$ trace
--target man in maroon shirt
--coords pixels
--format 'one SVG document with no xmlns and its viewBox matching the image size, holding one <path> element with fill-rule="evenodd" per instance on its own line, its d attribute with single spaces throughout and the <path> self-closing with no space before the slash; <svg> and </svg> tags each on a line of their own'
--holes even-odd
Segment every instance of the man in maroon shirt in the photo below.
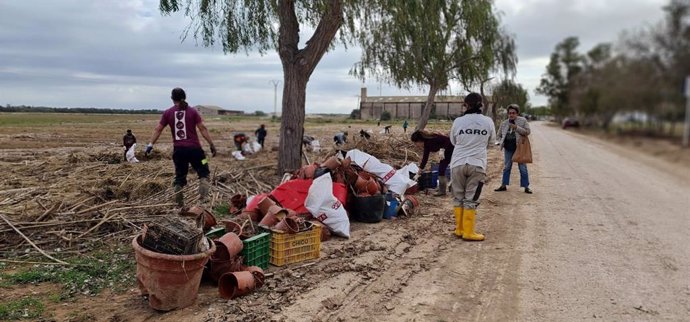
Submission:
<svg viewBox="0 0 690 322">
<path fill-rule="evenodd" d="M 208 160 L 201 146 L 197 133 L 197 128 L 210 146 L 212 156 L 216 156 L 216 150 L 208 131 L 197 111 L 189 107 L 184 90 L 180 88 L 174 88 L 171 95 L 174 105 L 164 112 L 157 127 L 155 128 L 150 141 L 146 149 L 146 154 L 149 155 L 163 130 L 166 126 L 170 126 L 173 142 L 173 160 L 175 168 L 175 177 L 174 181 L 175 201 L 181 208 L 184 204 L 184 197 L 182 191 L 187 182 L 186 178 L 190 164 L 198 174 L 199 180 L 200 203 L 205 203 L 210 189 Z"/>
</svg>

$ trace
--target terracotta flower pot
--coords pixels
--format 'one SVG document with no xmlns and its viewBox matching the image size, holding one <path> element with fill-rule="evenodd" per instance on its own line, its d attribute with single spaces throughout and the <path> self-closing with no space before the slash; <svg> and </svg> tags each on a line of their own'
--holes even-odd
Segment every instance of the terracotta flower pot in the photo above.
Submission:
<svg viewBox="0 0 690 322">
<path fill-rule="evenodd" d="M 230 258 L 237 256 L 241 252 L 243 248 L 243 244 L 238 235 L 231 232 L 232 233 L 227 233 L 217 240 L 226 246 Z"/>
<path fill-rule="evenodd" d="M 249 271 L 254 276 L 256 285 L 256 288 L 260 288 L 264 285 L 265 277 L 265 276 L 263 271 L 264 270 L 257 266 L 250 266 L 246 267 L 242 267 L 241 271 L 242 270 L 245 271 Z"/>
<path fill-rule="evenodd" d="M 341 166 L 344 167 L 349 167 L 351 164 L 351 159 L 348 157 L 344 159 L 341 162 Z"/>
<path fill-rule="evenodd" d="M 213 243 L 211 248 L 202 253 L 187 255 L 174 255 L 159 253 L 146 249 L 140 244 L 141 236 L 137 236 L 132 241 L 137 265 L 136 272 L 137 283 L 141 292 L 148 295 L 149 306 L 156 310 L 167 311 L 192 305 L 196 299 L 204 267 L 210 256 L 217 250 Z"/>
<path fill-rule="evenodd" d="M 299 232 L 299 223 L 294 218 L 286 217 L 279 222 L 274 226 L 274 229 L 282 231 L 288 233 L 295 233 Z"/>
<path fill-rule="evenodd" d="M 213 242 L 216 248 L 216 251 L 211 255 L 211 259 L 222 260 L 226 260 L 230 259 L 230 256 L 227 248 L 224 244 L 217 240 L 214 240 Z"/>
<path fill-rule="evenodd" d="M 322 163 L 321 166 L 327 168 L 331 170 L 335 170 L 336 169 L 341 165 L 341 161 L 335 156 L 331 156 Z"/>
<path fill-rule="evenodd" d="M 219 279 L 218 283 L 219 285 L 219 293 L 222 298 L 227 299 L 232 299 L 249 293 L 255 289 L 256 285 L 255 277 L 251 272 L 245 271 L 238 272 L 235 272 L 223 274 Z"/>
<path fill-rule="evenodd" d="M 304 167 L 303 168 L 304 175 L 305 179 L 310 179 L 314 178 L 314 175 L 318 166 L 315 164 L 311 164 Z"/>
<path fill-rule="evenodd" d="M 268 214 L 273 214 L 278 220 L 279 221 L 288 216 L 289 213 L 288 210 L 277 205 L 276 205 L 269 207 Z"/>
<path fill-rule="evenodd" d="M 268 228 L 272 227 L 279 222 L 279 219 L 273 214 L 269 213 L 268 215 L 267 213 L 259 223 L 259 225 L 264 227 Z"/>
<path fill-rule="evenodd" d="M 246 207 L 246 201 L 247 199 L 245 195 L 237 194 L 233 196 L 232 196 L 230 200 L 232 205 L 236 207 L 237 208 L 242 209 Z"/>
<path fill-rule="evenodd" d="M 261 201 L 260 200 L 257 207 L 260 213 L 264 215 L 267 214 L 270 207 L 276 205 L 275 201 L 273 201 L 269 196 L 265 196 Z"/>
<path fill-rule="evenodd" d="M 209 262 L 208 273 L 208 277 L 216 284 L 222 275 L 230 272 L 237 271 L 241 269 L 241 261 L 239 257 L 235 257 L 230 259 L 222 260 L 212 258 Z"/>
<path fill-rule="evenodd" d="M 230 220 L 224 220 L 221 222 L 225 225 L 226 233 L 232 232 L 236 234 L 238 236 L 242 235 L 242 228 L 240 224 L 234 221 Z"/>
<path fill-rule="evenodd" d="M 374 195 L 378 193 L 379 191 L 379 186 L 375 179 L 371 178 L 370 178 L 366 186 L 366 190 L 370 195 Z"/>
<path fill-rule="evenodd" d="M 368 180 L 363 177 L 358 175 L 356 179 L 355 186 L 355 190 L 358 192 L 366 192 L 367 190 Z"/>
</svg>

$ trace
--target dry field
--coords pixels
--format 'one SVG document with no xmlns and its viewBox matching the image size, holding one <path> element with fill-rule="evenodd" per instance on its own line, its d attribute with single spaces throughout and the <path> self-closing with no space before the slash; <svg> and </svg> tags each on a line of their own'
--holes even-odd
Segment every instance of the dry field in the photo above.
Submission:
<svg viewBox="0 0 690 322">
<path fill-rule="evenodd" d="M 514 300 L 520 286 L 515 268 L 520 262 L 519 254 L 513 251 L 513 242 L 525 225 L 509 207 L 533 208 L 545 203 L 531 201 L 521 207 L 518 200 L 525 195 L 498 195 L 491 190 L 500 179 L 502 157 L 497 149 L 490 150 L 489 178 L 477 224 L 490 237 L 483 243 L 458 243 L 450 234 L 453 227 L 451 198 L 437 198 L 424 194 L 418 195 L 421 205 L 414 216 L 372 224 L 352 223 L 350 240 L 334 238 L 322 244 L 320 260 L 310 263 L 270 268 L 266 286 L 247 296 L 231 301 L 221 300 L 214 285 L 202 285 L 196 305 L 164 314 L 151 310 L 135 288 L 134 258 L 130 243 L 143 223 L 157 216 L 170 216 L 174 210 L 171 200 L 172 169 L 170 135 L 165 131 L 150 158 L 143 156 L 143 148 L 158 120 L 155 115 L 0 114 L 0 165 L 4 169 L 0 186 L 0 285 L 4 296 L 0 301 L 0 319 L 20 319 L 70 321 L 132 321 L 155 320 L 169 321 L 364 320 L 457 320 L 460 313 L 472 320 L 508 319 L 517 309 Z M 246 117 L 239 119 L 206 119 L 207 124 L 220 154 L 210 161 L 213 185 L 213 206 L 220 210 L 234 193 L 251 194 L 270 191 L 280 180 L 275 171 L 277 152 L 268 150 L 238 162 L 231 157 L 231 133 L 238 131 L 252 133 L 261 122 L 268 128 L 267 147 L 277 145 L 277 123 L 264 119 Z M 347 148 L 358 147 L 393 165 L 401 165 L 406 161 L 419 161 L 419 153 L 406 139 L 398 123 L 387 136 L 375 133 L 369 142 L 362 141 L 355 134 L 361 129 L 379 130 L 375 123 L 351 122 L 341 119 L 308 119 L 305 133 L 319 138 L 325 150 L 318 154 L 308 154 L 309 159 L 319 161 L 333 151 L 332 134 L 346 129 L 352 136 Z M 121 139 L 126 129 L 132 129 L 139 142 L 138 164 L 122 163 Z M 671 147 L 659 152 L 663 144 L 624 142 L 620 146 L 655 146 L 654 157 L 666 157 L 669 162 L 683 163 L 690 154 Z M 196 180 L 190 173 L 186 202 L 195 203 Z M 496 292 L 463 292 L 449 277 L 468 283 L 464 289 L 487 289 Z M 431 129 L 448 131 L 450 122 L 430 124 Z M 531 178 L 538 183 L 541 175 L 538 165 Z M 49 256 L 66 261 L 70 265 L 57 265 Z M 492 304 L 513 303 L 493 310 Z M 480 264 L 472 268 L 466 260 Z M 456 300 L 466 304 L 458 307 Z"/>
</svg>

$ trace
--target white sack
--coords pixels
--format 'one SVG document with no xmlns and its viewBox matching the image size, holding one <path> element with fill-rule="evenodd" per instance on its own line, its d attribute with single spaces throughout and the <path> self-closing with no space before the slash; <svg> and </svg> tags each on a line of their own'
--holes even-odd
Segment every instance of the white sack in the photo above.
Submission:
<svg viewBox="0 0 690 322">
<path fill-rule="evenodd" d="M 254 153 L 256 153 L 260 151 L 262 147 L 260 146 L 262 145 L 255 141 L 251 142 L 251 147 Z"/>
<path fill-rule="evenodd" d="M 126 158 L 128 162 L 133 163 L 137 163 L 140 161 L 135 157 L 135 153 L 136 143 L 134 143 L 126 153 Z"/>
<path fill-rule="evenodd" d="M 410 187 L 417 183 L 413 180 L 409 179 L 409 174 L 396 171 L 392 166 L 381 162 L 375 157 L 357 149 L 348 151 L 346 157 L 348 157 L 356 164 L 366 171 L 374 174 L 379 177 L 389 190 L 401 195 Z"/>
<path fill-rule="evenodd" d="M 233 153 L 232 151 L 232 156 L 236 158 L 234 159 L 241 160 L 245 160 L 245 157 L 243 156 L 241 151 L 234 151 Z"/>
<path fill-rule="evenodd" d="M 317 140 L 313 140 L 311 143 L 313 153 L 314 152 L 319 152 L 320 150 L 320 142 Z"/>
<path fill-rule="evenodd" d="M 330 228 L 331 231 L 336 235 L 347 238 L 350 238 L 350 225 L 346 210 L 340 201 L 337 200 L 333 194 L 333 184 L 330 172 L 315 179 L 309 189 L 307 197 L 305 200 L 305 206 L 315 218 Z"/>
</svg>

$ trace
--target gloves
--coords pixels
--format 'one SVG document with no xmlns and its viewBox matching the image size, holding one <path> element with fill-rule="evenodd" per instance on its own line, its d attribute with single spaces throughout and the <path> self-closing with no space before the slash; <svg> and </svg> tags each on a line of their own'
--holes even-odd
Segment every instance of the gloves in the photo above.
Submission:
<svg viewBox="0 0 690 322">
<path fill-rule="evenodd" d="M 149 143 L 148 143 L 146 147 L 145 153 L 148 157 L 149 156 L 153 149 L 153 144 Z"/>
<path fill-rule="evenodd" d="M 212 144 L 210 144 L 210 148 L 212 156 L 213 157 L 215 157 L 217 153 L 215 146 Z"/>
</svg>

